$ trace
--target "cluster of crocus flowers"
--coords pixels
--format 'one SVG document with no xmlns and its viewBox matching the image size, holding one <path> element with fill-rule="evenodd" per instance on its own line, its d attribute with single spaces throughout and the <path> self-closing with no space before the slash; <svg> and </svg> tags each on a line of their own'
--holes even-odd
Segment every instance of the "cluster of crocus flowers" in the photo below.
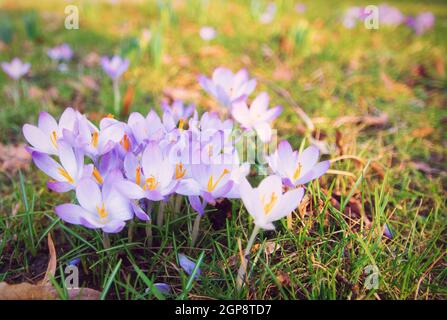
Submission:
<svg viewBox="0 0 447 320">
<path fill-rule="evenodd" d="M 252 188 L 247 179 L 252 164 L 249 160 L 243 161 L 237 146 L 241 139 L 240 130 L 254 131 L 263 147 L 272 135 L 271 122 L 282 112 L 280 107 L 269 108 L 269 96 L 264 92 L 259 94 L 249 103 L 249 96 L 255 89 L 256 81 L 250 78 L 245 70 L 234 73 L 224 68 L 217 68 L 212 79 L 200 78 L 205 89 L 231 111 L 223 116 L 212 112 L 204 112 L 200 117 L 194 105 L 178 101 L 161 103 L 162 116 L 150 109 L 147 114 L 132 112 L 126 121 L 117 120 L 111 115 L 104 117 L 97 126 L 88 120 L 87 116 L 71 108 L 67 108 L 58 121 L 45 111 L 40 113 L 37 126 L 29 124 L 23 125 L 23 134 L 30 145 L 28 149 L 36 166 L 51 178 L 46 185 L 56 193 L 75 191 L 76 203 L 59 204 L 55 209 L 56 214 L 65 222 L 93 229 L 101 229 L 105 234 L 120 232 L 133 217 L 149 223 L 153 220 L 151 209 L 158 204 L 157 224 L 161 224 L 164 205 L 175 203 L 178 198 L 187 197 L 189 204 L 197 213 L 191 236 L 191 243 L 195 243 L 198 234 L 200 218 L 204 215 L 207 205 L 214 205 L 222 198 L 241 199 L 256 226 L 252 242 L 260 228 L 273 230 L 275 221 L 290 214 L 299 204 L 304 193 L 306 183 L 318 178 L 328 170 L 329 161 L 318 162 L 319 155 L 317 147 L 311 146 L 301 152 L 294 151 L 287 141 L 280 142 L 279 149 L 267 156 L 268 175 L 257 188 Z M 111 62 L 116 69 L 121 62 Z"/>
<path fill-rule="evenodd" d="M 379 25 L 390 26 L 397 26 L 403 24 L 405 24 L 411 28 L 417 35 L 421 35 L 434 26 L 435 16 L 430 12 L 423 12 L 415 16 L 406 16 L 396 7 L 385 4 L 381 4 L 377 7 L 378 13 Z M 355 6 L 347 8 L 342 18 L 342 22 L 345 27 L 349 29 L 353 28 L 360 22 L 366 19 L 371 13 L 367 11 L 364 7 Z"/>
</svg>

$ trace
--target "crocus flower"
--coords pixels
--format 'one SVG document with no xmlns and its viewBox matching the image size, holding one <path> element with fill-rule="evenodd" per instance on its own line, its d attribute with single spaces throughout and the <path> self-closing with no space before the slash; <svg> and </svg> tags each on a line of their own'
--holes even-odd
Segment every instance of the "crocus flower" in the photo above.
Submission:
<svg viewBox="0 0 447 320">
<path fill-rule="evenodd" d="M 67 142 L 74 146 L 80 147 L 88 142 L 88 135 L 83 136 L 78 133 L 88 130 L 89 126 L 87 122 L 83 122 L 83 120 L 88 121 L 80 113 L 71 108 L 67 108 L 62 114 L 58 123 L 48 112 L 40 112 L 38 120 L 38 126 L 27 124 L 24 125 L 22 129 L 25 139 L 32 145 L 32 150 L 50 154 L 57 154 L 57 141 L 62 138 Z M 86 130 L 79 130 L 79 126 L 85 126 Z"/>
<path fill-rule="evenodd" d="M 395 7 L 387 5 L 388 4 L 382 4 L 378 6 L 379 12 L 379 20 L 380 24 L 386 25 L 393 26 L 399 25 L 405 21 L 405 17 L 399 9 Z"/>
<path fill-rule="evenodd" d="M 93 172 L 93 165 L 84 165 L 84 155 L 80 149 L 74 149 L 63 140 L 58 140 L 58 154 L 60 163 L 57 162 L 47 154 L 38 152 L 36 151 L 32 152 L 32 157 L 35 165 L 53 179 L 47 183 L 48 188 L 56 192 L 66 192 L 75 188 L 77 184 L 82 178 L 91 176 Z"/>
<path fill-rule="evenodd" d="M 358 21 L 362 16 L 363 12 L 363 8 L 355 6 L 347 9 L 343 16 L 342 21 L 343 24 L 345 28 L 351 29 L 355 27 Z"/>
<path fill-rule="evenodd" d="M 181 174 L 181 169 L 170 163 L 158 145 L 152 142 L 148 144 L 143 153 L 141 159 L 141 163 L 131 152 L 127 155 L 124 161 L 125 174 L 128 180 L 121 181 L 118 187 L 121 192 L 130 199 L 139 199 L 146 198 L 150 200 L 157 201 L 163 200 L 172 193 L 174 192 L 178 182 L 175 178 L 177 174 Z"/>
<path fill-rule="evenodd" d="M 274 18 L 276 11 L 276 4 L 272 2 L 268 4 L 265 11 L 261 14 L 260 18 L 260 22 L 263 24 L 267 24 L 272 22 Z"/>
<path fill-rule="evenodd" d="M 165 133 L 165 129 L 160 118 L 155 112 L 156 111 L 151 110 L 146 117 L 137 112 L 134 112 L 129 115 L 128 125 L 137 144 L 142 145 L 148 142 L 154 141 L 158 142 L 164 137 Z"/>
<path fill-rule="evenodd" d="M 180 265 L 185 272 L 189 275 L 191 275 L 195 267 L 196 267 L 196 263 L 195 263 L 188 258 L 183 254 L 178 254 L 178 260 Z M 201 271 L 198 267 L 195 275 L 195 279 L 196 278 L 201 275 Z"/>
<path fill-rule="evenodd" d="M 268 109 L 269 101 L 269 97 L 267 93 L 263 92 L 255 98 L 249 108 L 245 102 L 238 102 L 233 105 L 232 115 L 235 120 L 240 123 L 243 128 L 249 130 L 255 130 L 262 142 L 266 142 L 270 141 L 272 134 L 270 123 L 279 116 L 282 110 L 282 107 L 278 106 Z"/>
<path fill-rule="evenodd" d="M 205 91 L 217 99 L 220 104 L 225 107 L 231 107 L 231 104 L 237 101 L 244 100 L 248 95 L 252 93 L 256 85 L 256 79 L 250 79 L 247 71 L 243 69 L 234 74 L 231 70 L 221 67 L 219 67 L 214 71 L 211 79 L 201 76 L 199 78 L 199 83 Z"/>
<path fill-rule="evenodd" d="M 208 26 L 205 26 L 201 28 L 199 32 L 201 38 L 206 41 L 210 41 L 214 39 L 215 38 L 217 34 L 216 30 L 212 27 Z"/>
<path fill-rule="evenodd" d="M 71 48 L 68 44 L 65 43 L 48 50 L 47 53 L 50 58 L 57 61 L 69 61 L 73 56 L 73 52 Z"/>
<path fill-rule="evenodd" d="M 224 197 L 232 188 L 234 183 L 231 179 L 231 166 L 223 164 L 195 164 L 191 166 L 191 178 L 184 179 L 180 181 L 176 191 L 179 194 L 190 196 L 197 196 L 201 195 L 207 202 L 213 204 L 217 198 Z"/>
<path fill-rule="evenodd" d="M 128 59 L 124 59 L 119 56 L 116 55 L 111 58 L 105 56 L 101 58 L 100 62 L 103 69 L 106 74 L 114 81 L 121 77 L 122 74 L 128 69 L 129 65 L 129 61 Z"/>
<path fill-rule="evenodd" d="M 278 149 L 271 155 L 267 157 L 268 164 L 274 173 L 282 178 L 284 183 L 289 187 L 293 187 L 304 184 L 323 175 L 328 170 L 330 163 L 329 161 L 318 162 L 319 154 L 319 149 L 314 146 L 309 146 L 308 148 L 304 149 L 302 153 L 298 153 L 298 151 L 293 151 L 291 146 L 287 141 L 283 141 L 278 145 Z"/>
<path fill-rule="evenodd" d="M 275 229 L 274 228 L 273 222 L 282 218 L 290 214 L 293 210 L 297 208 L 304 194 L 304 188 L 293 189 L 283 193 L 283 186 L 280 176 L 272 175 L 264 179 L 257 188 L 252 188 L 248 181 L 245 179 L 242 180 L 240 186 L 240 192 L 241 198 L 249 214 L 253 217 L 255 225 L 261 228 L 269 230 Z"/>
<path fill-rule="evenodd" d="M 425 12 L 421 13 L 415 17 L 409 17 L 407 20 L 407 25 L 413 29 L 417 35 L 420 35 L 424 33 L 433 27 L 435 20 L 435 16 L 430 12 Z"/>
<path fill-rule="evenodd" d="M 82 225 L 88 228 L 95 229 L 101 229 L 107 233 L 116 233 L 121 231 L 125 225 L 125 221 L 129 220 L 133 217 L 133 213 L 129 201 L 117 191 L 114 186 L 116 180 L 112 178 L 107 180 L 101 189 L 92 179 L 87 178 L 81 180 L 76 188 L 76 195 L 79 205 L 69 203 L 60 205 L 55 208 L 56 214 L 63 220 L 71 224 Z"/>
<path fill-rule="evenodd" d="M 165 112 L 169 112 L 172 116 L 173 117 L 175 122 L 179 123 L 179 127 L 183 128 L 183 127 L 186 122 L 193 114 L 195 109 L 195 105 L 193 104 L 192 103 L 186 106 L 185 105 L 182 100 L 176 100 L 170 105 L 164 101 L 162 104 L 162 108 Z"/>
<path fill-rule="evenodd" d="M 114 119 L 110 118 L 105 118 L 101 120 L 99 130 L 94 126 L 92 126 L 88 129 L 90 133 L 90 138 L 88 144 L 83 148 L 86 152 L 92 159 L 96 159 L 97 157 L 107 153 L 113 149 L 116 145 L 121 143 L 124 138 L 125 132 L 125 128 L 124 124 Z"/>
<path fill-rule="evenodd" d="M 4 61 L 1 65 L 4 72 L 10 77 L 15 80 L 18 80 L 23 76 L 30 70 L 31 64 L 29 63 L 23 63 L 19 58 L 15 58 L 9 63 Z"/>
<path fill-rule="evenodd" d="M 207 203 L 207 201 L 199 196 L 188 196 L 188 199 L 191 206 L 198 214 L 202 216 L 205 214 L 205 210 Z"/>
<path fill-rule="evenodd" d="M 307 9 L 305 4 L 301 3 L 297 3 L 295 6 L 295 11 L 299 13 L 304 13 L 306 10 Z"/>
</svg>

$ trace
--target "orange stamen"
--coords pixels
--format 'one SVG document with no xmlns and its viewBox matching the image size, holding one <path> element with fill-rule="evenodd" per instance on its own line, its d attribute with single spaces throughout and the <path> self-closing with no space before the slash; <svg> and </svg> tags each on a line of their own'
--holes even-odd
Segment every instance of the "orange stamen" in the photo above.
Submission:
<svg viewBox="0 0 447 320">
<path fill-rule="evenodd" d="M 151 191 L 155 190 L 159 183 L 157 181 L 155 177 L 151 176 L 152 177 L 147 178 L 143 187 L 144 190 L 151 190 Z"/>
<path fill-rule="evenodd" d="M 136 176 L 135 180 L 136 178 L 136 184 L 140 185 L 141 183 L 141 173 L 140 166 L 137 166 L 135 176 Z"/>
<path fill-rule="evenodd" d="M 103 219 L 107 218 L 108 214 L 106 210 L 105 209 L 104 204 L 103 202 L 101 207 L 96 206 L 96 208 L 97 212 L 101 219 Z"/>
<path fill-rule="evenodd" d="M 59 175 L 60 174 L 71 184 L 75 183 L 74 182 L 74 180 L 70 175 L 64 168 L 60 167 L 61 168 L 58 168 Z"/>
<path fill-rule="evenodd" d="M 120 143 L 125 150 L 128 151 L 129 151 L 130 147 L 130 142 L 128 137 L 125 133 L 121 141 L 120 142 Z"/>
<path fill-rule="evenodd" d="M 184 168 L 182 163 L 178 163 L 177 165 L 176 163 L 175 173 L 175 177 L 176 179 L 180 179 L 184 177 L 186 173 L 186 169 Z"/>
<path fill-rule="evenodd" d="M 55 148 L 59 147 L 57 145 L 57 135 L 56 131 L 52 131 L 50 138 L 52 143 Z"/>
<path fill-rule="evenodd" d="M 213 176 L 211 175 L 208 181 L 207 188 L 208 192 L 212 192 L 217 186 L 220 181 L 221 181 L 224 176 L 230 172 L 228 169 L 224 169 L 223 171 L 217 180 L 213 183 Z"/>
<path fill-rule="evenodd" d="M 98 136 L 99 136 L 98 132 L 94 132 L 92 135 L 92 137 L 91 144 L 92 144 L 94 148 L 96 148 L 98 144 Z"/>
<path fill-rule="evenodd" d="M 103 184 L 103 179 L 100 173 L 96 167 L 94 167 L 93 171 L 93 175 L 99 184 Z"/>
<path fill-rule="evenodd" d="M 278 199 L 278 196 L 277 198 L 276 193 L 272 193 L 271 196 L 270 201 L 268 203 L 264 204 L 264 211 L 265 215 L 268 215 L 274 206 Z M 264 203 L 264 199 L 262 199 L 263 204 Z"/>
</svg>

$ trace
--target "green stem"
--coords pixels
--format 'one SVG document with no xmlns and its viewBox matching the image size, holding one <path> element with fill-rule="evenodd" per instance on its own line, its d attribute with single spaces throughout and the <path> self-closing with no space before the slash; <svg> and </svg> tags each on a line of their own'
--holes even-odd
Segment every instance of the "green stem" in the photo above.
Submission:
<svg viewBox="0 0 447 320">
<path fill-rule="evenodd" d="M 147 244 L 150 249 L 152 246 L 153 241 L 152 228 L 152 224 L 151 220 L 148 220 L 146 226 L 146 232 Z"/>
<path fill-rule="evenodd" d="M 191 242 L 192 246 L 194 246 L 197 240 L 199 231 L 201 217 L 203 217 L 199 214 L 198 213 L 194 221 L 191 237 L 192 238 Z"/>
<path fill-rule="evenodd" d="M 166 205 L 164 201 L 160 201 L 157 216 L 157 226 L 161 228 L 161 227 L 163 224 L 164 215 L 165 205 Z"/>
<path fill-rule="evenodd" d="M 245 275 L 247 270 L 248 258 L 247 258 L 250 253 L 251 248 L 255 240 L 257 235 L 259 232 L 259 228 L 256 224 L 255 226 L 250 237 L 245 250 L 243 259 L 244 259 L 241 263 L 241 265 L 238 271 L 237 278 L 237 290 L 241 289 L 244 283 Z"/>
<path fill-rule="evenodd" d="M 109 249 L 110 247 L 110 239 L 108 233 L 103 232 L 103 243 L 104 249 Z"/>
<path fill-rule="evenodd" d="M 180 213 L 182 203 L 183 199 L 183 196 L 178 194 L 177 196 L 176 194 L 174 209 L 174 214 L 176 214 Z"/>
<path fill-rule="evenodd" d="M 19 107 L 20 101 L 20 84 L 18 79 L 17 81 L 15 81 L 13 89 L 13 97 L 14 105 L 16 108 Z"/>
<path fill-rule="evenodd" d="M 113 80 L 113 84 L 114 100 L 114 110 L 116 115 L 118 116 L 120 112 L 120 98 L 119 81 L 117 80 Z"/>
</svg>

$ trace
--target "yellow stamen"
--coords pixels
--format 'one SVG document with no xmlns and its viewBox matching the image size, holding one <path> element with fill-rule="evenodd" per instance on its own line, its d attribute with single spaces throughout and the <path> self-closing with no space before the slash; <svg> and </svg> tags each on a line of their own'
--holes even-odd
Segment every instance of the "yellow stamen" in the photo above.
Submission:
<svg viewBox="0 0 447 320">
<path fill-rule="evenodd" d="M 136 176 L 135 180 L 136 178 L 136 184 L 140 185 L 141 183 L 141 175 L 140 166 L 137 166 L 135 176 Z"/>
<path fill-rule="evenodd" d="M 58 147 L 57 144 L 57 135 L 56 131 L 52 131 L 50 138 L 52 143 L 56 149 Z"/>
<path fill-rule="evenodd" d="M 264 199 L 262 199 L 262 201 L 264 205 L 264 211 L 265 215 L 268 215 L 276 203 L 278 199 L 276 193 L 272 193 L 271 196 L 270 201 L 268 203 L 264 204 Z"/>
<path fill-rule="evenodd" d="M 106 117 L 109 118 L 114 119 L 114 115 L 110 113 L 109 114 L 108 113 Z"/>
<path fill-rule="evenodd" d="M 179 129 L 183 130 L 185 123 L 185 119 L 181 118 L 180 117 L 179 124 Z"/>
<path fill-rule="evenodd" d="M 69 183 L 73 184 L 74 182 L 74 180 L 70 175 L 64 168 L 60 167 L 61 168 L 58 168 L 59 175 L 60 173 Z"/>
<path fill-rule="evenodd" d="M 302 167 L 301 163 L 298 163 L 298 165 L 294 173 L 293 178 L 295 180 L 297 180 L 300 176 Z"/>
<path fill-rule="evenodd" d="M 147 178 L 143 187 L 144 190 L 151 190 L 151 191 L 155 190 L 158 184 L 159 184 L 155 177 L 154 176 L 150 176 L 152 177 Z"/>
<path fill-rule="evenodd" d="M 207 188 L 208 192 L 212 192 L 216 187 L 223 177 L 230 172 L 228 169 L 224 169 L 223 171 L 217 180 L 213 184 L 213 176 L 211 175 L 208 181 Z"/>
<path fill-rule="evenodd" d="M 98 144 L 98 134 L 99 136 L 98 132 L 94 132 L 92 135 L 92 137 L 91 144 L 92 144 L 94 148 L 96 148 Z"/>
<path fill-rule="evenodd" d="M 186 168 L 184 168 L 182 163 L 181 162 L 177 164 L 176 163 L 175 173 L 175 177 L 176 179 L 180 179 L 184 177 L 186 173 Z"/>
<path fill-rule="evenodd" d="M 99 184 L 103 184 L 103 178 L 100 173 L 96 167 L 94 167 L 93 171 L 93 175 Z"/>
<path fill-rule="evenodd" d="M 107 218 L 108 214 L 106 210 L 105 211 L 104 203 L 102 203 L 101 207 L 96 206 L 96 208 L 97 212 L 101 219 L 103 219 Z"/>
<path fill-rule="evenodd" d="M 130 142 L 128 137 L 125 133 L 121 141 L 120 142 L 120 143 L 125 150 L 128 151 L 129 151 L 130 146 Z"/>
</svg>

